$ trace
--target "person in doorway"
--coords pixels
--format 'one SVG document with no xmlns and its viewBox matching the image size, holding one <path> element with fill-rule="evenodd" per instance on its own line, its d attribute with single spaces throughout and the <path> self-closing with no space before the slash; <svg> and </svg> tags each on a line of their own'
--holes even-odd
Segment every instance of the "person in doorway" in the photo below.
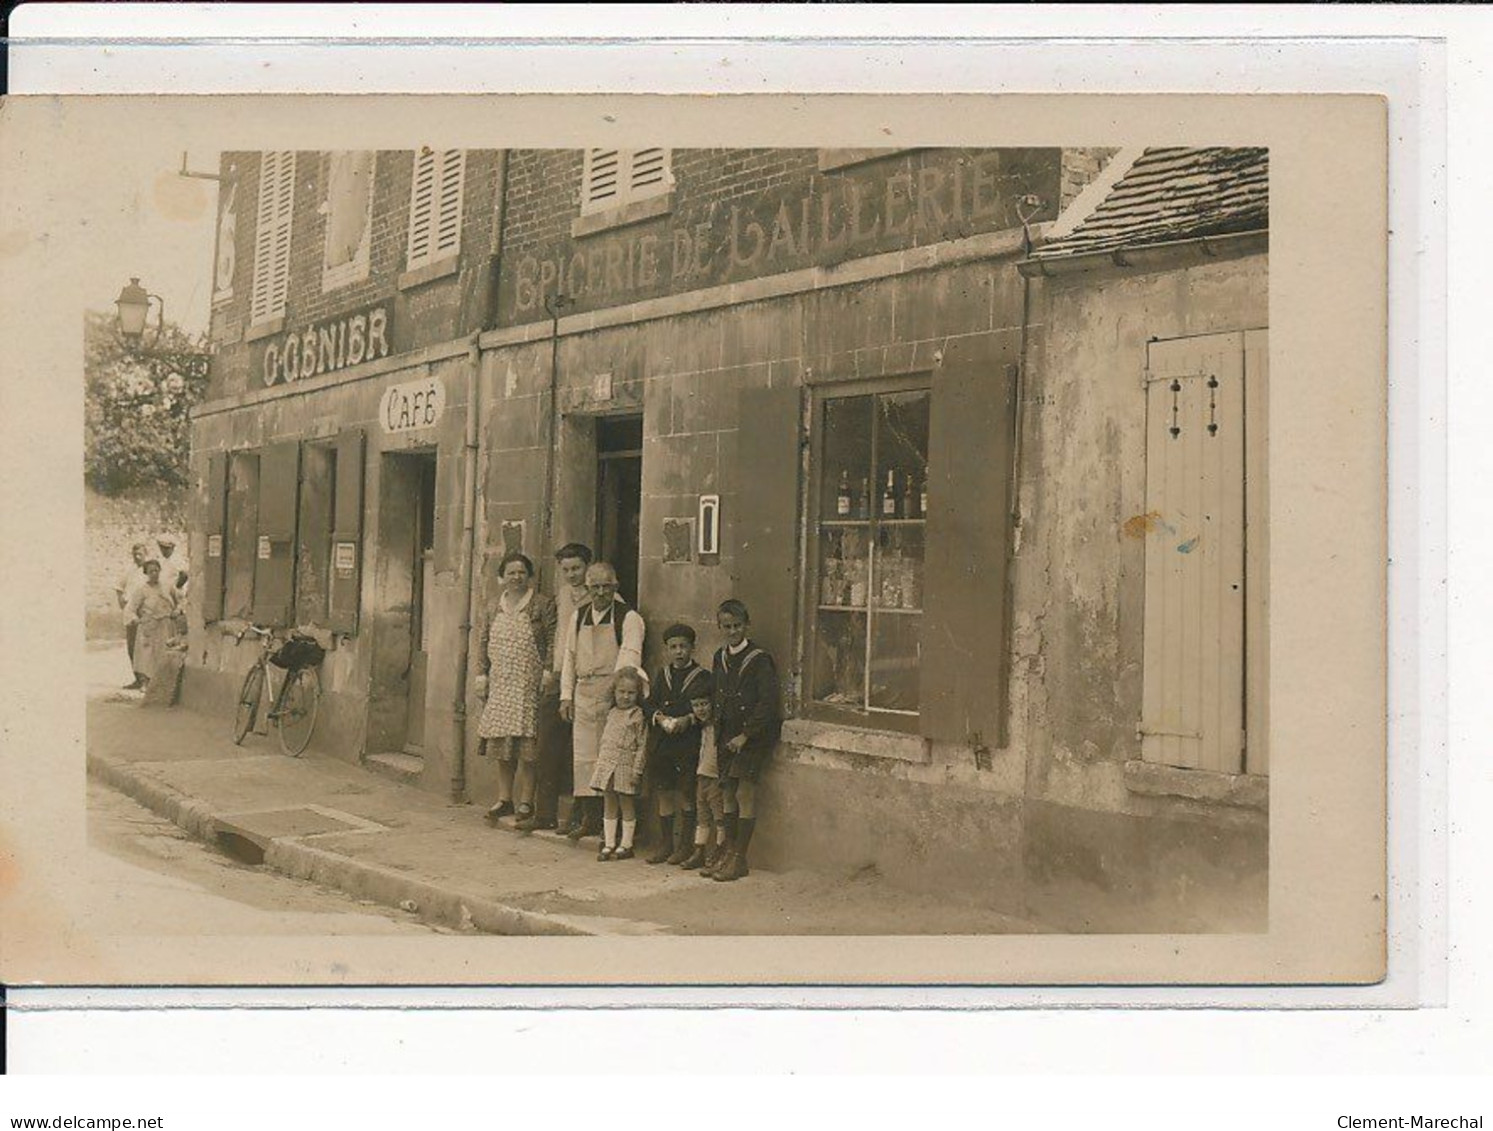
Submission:
<svg viewBox="0 0 1493 1131">
<path fill-rule="evenodd" d="M 145 575 L 142 567 L 148 556 L 146 543 L 134 543 L 131 550 L 132 564 L 122 574 L 115 587 L 116 598 L 124 620 L 127 649 L 133 678 L 131 683 L 124 685 L 124 690 L 138 690 L 144 686 L 142 674 L 134 659 L 138 626 L 132 607 L 139 590 L 145 583 Z"/>
<path fill-rule="evenodd" d="M 557 829 L 558 803 L 560 797 L 574 795 L 572 768 L 573 737 L 571 725 L 560 714 L 560 682 L 557 677 L 541 704 L 539 745 L 538 786 L 536 796 L 536 829 Z M 589 593 L 585 582 L 586 570 L 593 560 L 592 550 L 584 544 L 571 542 L 561 547 L 554 555 L 559 576 L 556 588 L 557 621 L 561 636 L 557 648 L 557 665 L 563 658 L 563 636 L 581 606 L 589 602 Z M 576 804 L 571 811 L 568 830 L 582 824 L 582 806 Z"/>
<path fill-rule="evenodd" d="M 535 827 L 536 766 L 538 757 L 538 722 L 542 697 L 556 681 L 553 668 L 556 611 L 554 601 L 534 588 L 534 563 L 517 550 L 502 557 L 497 572 L 503 587 L 497 600 L 485 615 L 480 634 L 476 686 L 477 695 L 486 700 L 477 731 L 485 752 L 497 757 L 498 797 L 485 816 L 490 822 L 509 813 L 517 814 L 517 827 L 528 832 Z"/>
<path fill-rule="evenodd" d="M 720 780 L 724 799 L 726 842 L 720 864 L 701 873 L 719 881 L 735 881 L 749 874 L 748 852 L 756 824 L 757 787 L 762 769 L 777 743 L 781 729 L 781 711 L 778 678 L 772 657 L 748 638 L 750 620 L 747 608 L 740 600 L 728 599 L 718 607 L 717 622 L 726 642 L 715 654 L 713 666 Z"/>
<path fill-rule="evenodd" d="M 693 852 L 679 864 L 686 870 L 713 869 L 722 862 L 725 844 L 725 818 L 724 799 L 719 780 L 717 730 L 714 719 L 713 684 L 708 681 L 697 688 L 691 702 L 692 717 L 700 737 L 696 779 L 696 821 L 693 837 Z"/>
<path fill-rule="evenodd" d="M 618 671 L 611 682 L 611 707 L 607 714 L 590 783 L 591 788 L 603 792 L 604 814 L 598 861 L 632 859 L 636 820 L 636 795 L 639 791 L 645 766 L 647 726 L 641 704 L 647 681 L 637 669 L 628 667 Z"/>
<path fill-rule="evenodd" d="M 174 591 L 179 599 L 184 596 L 189 577 L 188 563 L 185 554 L 176 554 L 176 536 L 169 534 L 162 534 L 157 537 L 162 586 Z"/>
<path fill-rule="evenodd" d="M 647 775 L 656 799 L 661 831 L 660 843 L 647 860 L 648 864 L 682 863 L 693 851 L 695 818 L 695 775 L 699 757 L 700 733 L 692 714 L 691 702 L 711 681 L 710 673 L 692 659 L 697 636 L 692 626 L 674 623 L 663 633 L 667 660 L 654 680 L 647 710 L 650 744 Z M 677 839 L 675 835 L 676 812 L 679 825 Z"/>
<path fill-rule="evenodd" d="M 577 808 L 583 808 L 582 821 L 573 823 L 567 835 L 574 841 L 600 832 L 599 793 L 590 784 L 594 772 L 614 674 L 625 668 L 640 669 L 645 632 L 644 619 L 617 596 L 617 574 L 609 563 L 597 562 L 588 567 L 585 575 L 590 599 L 565 626 L 559 713 L 573 728 L 572 755 L 574 790 Z"/>
<path fill-rule="evenodd" d="M 160 563 L 152 558 L 143 564 L 146 581 L 139 589 L 129 608 L 138 624 L 134 664 L 140 675 L 140 686 L 146 687 L 165 656 L 168 644 L 173 635 L 173 624 L 178 606 L 176 591 L 162 584 Z"/>
</svg>

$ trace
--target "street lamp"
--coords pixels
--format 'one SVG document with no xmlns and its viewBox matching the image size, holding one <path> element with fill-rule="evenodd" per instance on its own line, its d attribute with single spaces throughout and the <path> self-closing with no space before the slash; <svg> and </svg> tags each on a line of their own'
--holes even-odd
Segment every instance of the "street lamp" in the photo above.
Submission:
<svg viewBox="0 0 1493 1131">
<path fill-rule="evenodd" d="M 170 369 L 184 376 L 197 376 L 209 355 L 206 351 L 158 349 L 165 334 L 164 300 L 141 285 L 139 277 L 131 277 L 130 282 L 123 287 L 115 303 L 117 309 L 116 324 L 117 333 L 127 350 L 134 356 L 162 362 Z M 157 318 L 153 335 L 147 344 L 146 337 L 149 310 L 152 299 L 157 304 Z"/>
</svg>

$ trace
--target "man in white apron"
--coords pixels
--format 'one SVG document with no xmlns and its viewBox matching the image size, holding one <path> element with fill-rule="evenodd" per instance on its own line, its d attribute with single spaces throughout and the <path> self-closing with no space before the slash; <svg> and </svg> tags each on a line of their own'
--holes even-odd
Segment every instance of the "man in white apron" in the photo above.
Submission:
<svg viewBox="0 0 1493 1131">
<path fill-rule="evenodd" d="M 598 561 L 586 569 L 586 584 L 592 600 L 578 610 L 565 627 L 560 702 L 560 715 L 573 724 L 573 768 L 576 809 L 584 809 L 583 824 L 572 818 L 570 836 L 574 840 L 601 830 L 600 797 L 589 786 L 598 755 L 602 730 L 611 705 L 609 696 L 613 674 L 626 666 L 641 671 L 645 626 L 643 619 L 616 596 L 617 574 L 610 564 Z"/>
</svg>

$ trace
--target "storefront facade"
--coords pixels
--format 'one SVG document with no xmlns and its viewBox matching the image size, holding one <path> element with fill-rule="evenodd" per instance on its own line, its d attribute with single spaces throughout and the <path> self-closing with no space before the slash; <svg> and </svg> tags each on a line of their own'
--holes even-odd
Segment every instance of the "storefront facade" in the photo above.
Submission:
<svg viewBox="0 0 1493 1131">
<path fill-rule="evenodd" d="M 221 633 L 248 615 L 319 627 L 333 647 L 322 673 L 335 707 L 320 733 L 329 750 L 480 801 L 493 788 L 463 720 L 478 704 L 461 693 L 469 608 L 492 597 L 491 566 L 508 548 L 524 548 L 553 589 L 552 547 L 584 541 L 617 566 L 623 593 L 647 618 L 649 665 L 661 657 L 659 630 L 678 619 L 698 628 L 702 661 L 717 643 L 713 610 L 730 595 L 752 608 L 754 638 L 777 657 L 789 720 L 766 790 L 759 856 L 765 866 L 873 870 L 910 888 L 935 887 L 1073 929 L 1263 925 L 1264 813 L 1258 806 L 1183 796 L 1143 765 L 1148 543 L 1130 520 L 1148 515 L 1148 342 L 1264 328 L 1265 255 L 1058 274 L 1032 267 L 1031 243 L 1105 167 L 1111 151 L 1050 150 L 539 150 L 465 154 L 449 264 L 409 267 L 419 222 L 438 234 L 447 157 L 379 153 L 373 161 L 370 274 L 334 301 L 325 290 L 301 303 L 293 269 L 285 325 L 233 340 L 236 295 L 254 321 L 252 272 L 223 303 L 213 400 L 198 415 L 193 456 L 202 484 L 193 559 L 224 563 L 195 617 L 189 695 L 224 703 L 250 658 Z M 321 172 L 289 227 L 335 269 L 317 203 L 362 167 L 344 155 L 296 154 Z M 435 218 L 420 220 L 422 167 Z M 256 258 L 253 231 L 236 239 L 241 258 Z"/>
</svg>

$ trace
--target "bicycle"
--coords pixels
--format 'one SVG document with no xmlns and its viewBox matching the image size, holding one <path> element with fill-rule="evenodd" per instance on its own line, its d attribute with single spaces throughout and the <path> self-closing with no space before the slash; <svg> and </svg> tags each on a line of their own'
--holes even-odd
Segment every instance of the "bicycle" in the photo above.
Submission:
<svg viewBox="0 0 1493 1131">
<path fill-rule="evenodd" d="M 320 694 L 316 669 L 323 651 L 313 638 L 294 632 L 282 643 L 274 630 L 250 624 L 236 635 L 235 646 L 251 633 L 261 638 L 261 653 L 246 674 L 239 696 L 234 723 L 234 743 L 239 746 L 255 725 L 271 665 L 284 668 L 286 673 L 275 694 L 266 722 L 275 724 L 283 752 L 294 757 L 300 756 L 309 744 L 317 719 Z"/>
</svg>

